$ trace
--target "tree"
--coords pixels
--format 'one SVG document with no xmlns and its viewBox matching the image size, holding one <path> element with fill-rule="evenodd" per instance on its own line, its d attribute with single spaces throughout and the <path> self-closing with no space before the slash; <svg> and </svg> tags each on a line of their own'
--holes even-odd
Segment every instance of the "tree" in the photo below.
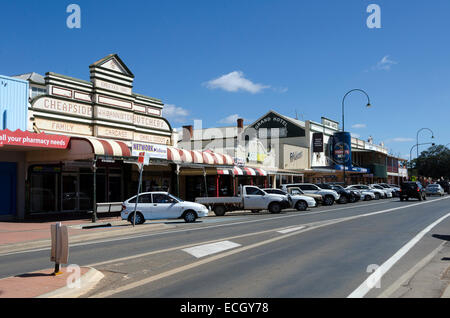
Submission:
<svg viewBox="0 0 450 318">
<path fill-rule="evenodd" d="M 422 152 L 421 152 L 420 156 L 412 161 L 413 164 L 418 171 L 418 174 L 425 177 L 431 177 L 435 179 L 439 178 L 444 177 L 445 179 L 450 178 L 450 150 L 446 147 L 442 145 L 435 145 Z"/>
</svg>

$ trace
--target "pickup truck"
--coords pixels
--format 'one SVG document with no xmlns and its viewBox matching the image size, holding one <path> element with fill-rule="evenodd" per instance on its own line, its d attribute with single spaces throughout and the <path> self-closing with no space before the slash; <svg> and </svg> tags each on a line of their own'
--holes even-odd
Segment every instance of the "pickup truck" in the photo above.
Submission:
<svg viewBox="0 0 450 318">
<path fill-rule="evenodd" d="M 195 202 L 205 205 L 207 207 L 212 209 L 217 216 L 223 216 L 227 211 L 244 210 L 250 210 L 253 212 L 258 212 L 261 210 L 269 210 L 270 213 L 281 213 L 282 208 L 286 206 L 285 198 L 281 196 L 267 193 L 261 189 L 255 186 L 241 186 L 239 190 L 239 196 L 231 197 L 199 197 L 195 199 Z"/>
</svg>

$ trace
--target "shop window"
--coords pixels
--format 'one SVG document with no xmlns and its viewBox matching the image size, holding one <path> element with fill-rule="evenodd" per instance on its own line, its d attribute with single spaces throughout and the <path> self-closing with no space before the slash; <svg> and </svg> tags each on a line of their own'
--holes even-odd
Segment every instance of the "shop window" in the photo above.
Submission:
<svg viewBox="0 0 450 318">
<path fill-rule="evenodd" d="M 31 98 L 34 98 L 41 95 L 45 95 L 46 93 L 46 89 L 44 88 L 32 87 L 31 90 Z"/>
</svg>

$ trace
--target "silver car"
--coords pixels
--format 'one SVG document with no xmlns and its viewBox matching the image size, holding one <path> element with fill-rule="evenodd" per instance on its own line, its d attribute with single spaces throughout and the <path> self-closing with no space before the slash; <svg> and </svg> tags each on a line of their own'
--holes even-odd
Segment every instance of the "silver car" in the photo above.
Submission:
<svg viewBox="0 0 450 318">
<path fill-rule="evenodd" d="M 438 195 L 442 196 L 445 194 L 444 190 L 441 185 L 437 184 L 429 184 L 425 189 L 426 195 L 429 196 L 434 195 Z"/>
</svg>

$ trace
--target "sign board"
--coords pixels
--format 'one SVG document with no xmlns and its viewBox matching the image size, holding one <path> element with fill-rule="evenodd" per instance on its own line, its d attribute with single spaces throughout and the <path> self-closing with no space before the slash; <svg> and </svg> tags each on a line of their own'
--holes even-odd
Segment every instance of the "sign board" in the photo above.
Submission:
<svg viewBox="0 0 450 318">
<path fill-rule="evenodd" d="M 19 130 L 13 131 L 7 130 L 0 130 L 0 147 L 5 146 L 3 145 L 34 147 L 38 147 L 58 149 L 66 149 L 68 146 L 71 137 L 59 135 L 48 135 L 44 133 L 33 133 Z"/>
<path fill-rule="evenodd" d="M 165 159 L 167 160 L 167 146 L 165 145 L 154 144 L 144 143 L 133 143 L 132 146 L 132 156 L 137 157 L 135 156 L 139 156 L 139 153 L 144 152 L 150 157 L 148 158 Z"/>
<path fill-rule="evenodd" d="M 323 142 L 324 142 L 324 138 L 323 133 L 313 133 L 313 152 L 315 153 L 319 153 L 324 151 Z"/>
<path fill-rule="evenodd" d="M 333 156 L 334 162 L 338 165 L 344 165 L 348 171 L 352 168 L 351 145 L 351 137 L 350 133 L 346 132 L 338 132 L 333 135 Z"/>
</svg>

